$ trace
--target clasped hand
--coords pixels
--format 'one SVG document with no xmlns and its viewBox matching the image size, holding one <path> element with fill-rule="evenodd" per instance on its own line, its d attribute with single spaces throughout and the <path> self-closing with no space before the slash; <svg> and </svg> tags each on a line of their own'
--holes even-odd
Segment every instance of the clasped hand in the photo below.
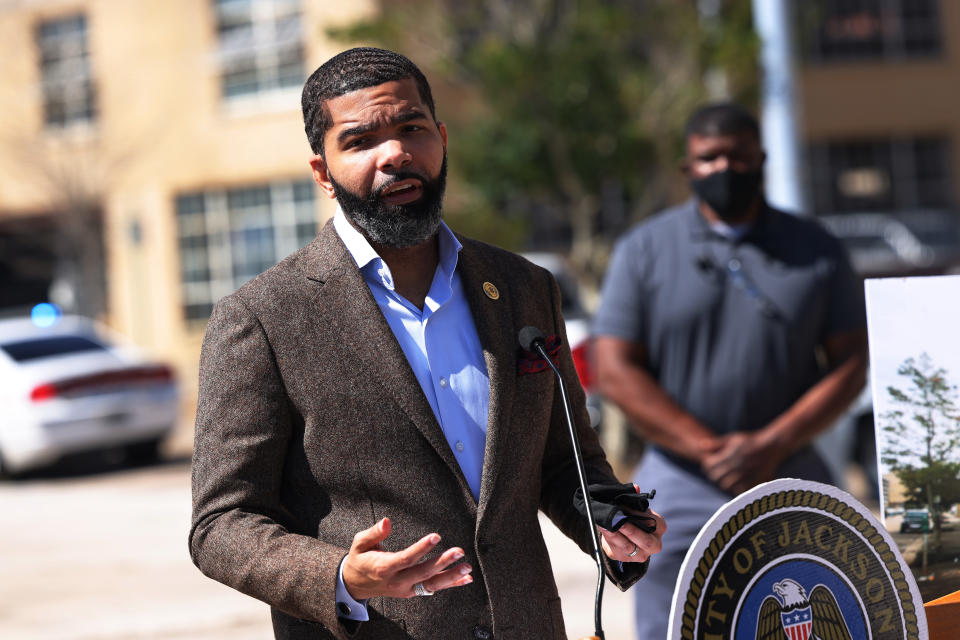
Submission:
<svg viewBox="0 0 960 640">
<path fill-rule="evenodd" d="M 775 473 L 784 455 L 767 439 L 762 431 L 756 432 L 735 432 L 718 437 L 715 448 L 704 456 L 701 462 L 702 471 L 717 487 L 731 494 L 739 494 L 759 484 L 773 479 Z"/>
<path fill-rule="evenodd" d="M 373 526 L 356 534 L 348 554 L 343 561 L 342 572 L 344 585 L 355 600 L 363 600 L 377 596 L 400 598 L 414 597 L 414 585 L 421 582 L 428 591 L 434 592 L 454 587 L 464 586 L 472 582 L 471 567 L 468 563 L 454 564 L 464 556 L 464 550 L 456 546 L 447 550 L 434 559 L 422 560 L 440 541 L 440 535 L 431 533 L 403 550 L 392 552 L 384 551 L 380 543 L 389 536 L 392 528 L 389 518 L 384 518 Z"/>
</svg>

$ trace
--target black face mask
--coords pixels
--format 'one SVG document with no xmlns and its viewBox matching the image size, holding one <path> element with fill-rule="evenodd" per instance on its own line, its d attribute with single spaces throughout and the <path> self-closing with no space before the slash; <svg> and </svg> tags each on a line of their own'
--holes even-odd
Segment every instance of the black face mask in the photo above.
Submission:
<svg viewBox="0 0 960 640">
<path fill-rule="evenodd" d="M 759 193 L 763 174 L 760 170 L 748 172 L 739 172 L 727 169 L 723 171 L 714 172 L 703 178 L 690 180 L 691 188 L 696 195 L 716 212 L 719 217 L 725 220 L 736 220 L 742 217 Z"/>
</svg>

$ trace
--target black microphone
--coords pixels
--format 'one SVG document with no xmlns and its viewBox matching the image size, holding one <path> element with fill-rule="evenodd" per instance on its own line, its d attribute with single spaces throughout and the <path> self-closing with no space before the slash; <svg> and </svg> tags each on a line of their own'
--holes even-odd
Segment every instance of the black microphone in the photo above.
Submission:
<svg viewBox="0 0 960 640">
<path fill-rule="evenodd" d="M 526 326 L 520 330 L 518 336 L 521 347 L 526 351 L 537 353 L 536 345 L 538 344 L 545 347 L 545 338 L 541 331 L 535 327 L 531 326 Z"/>
<path fill-rule="evenodd" d="M 599 535 L 593 518 L 591 501 L 579 438 L 572 419 L 572 415 L 562 375 L 547 353 L 544 334 L 534 326 L 525 326 L 519 331 L 518 338 L 521 347 L 526 351 L 538 354 L 554 372 L 558 383 L 574 454 L 581 490 L 584 497 L 587 517 L 598 575 L 595 602 L 595 637 L 600 640 L 604 639 L 601 620 L 602 599 L 605 575 L 603 565 Z"/>
</svg>

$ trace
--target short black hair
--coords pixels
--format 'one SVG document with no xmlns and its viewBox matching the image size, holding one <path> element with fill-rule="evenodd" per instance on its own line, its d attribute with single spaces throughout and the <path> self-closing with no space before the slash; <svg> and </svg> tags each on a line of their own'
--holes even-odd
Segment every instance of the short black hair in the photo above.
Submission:
<svg viewBox="0 0 960 640">
<path fill-rule="evenodd" d="M 316 154 L 324 154 L 323 137 L 333 124 L 325 101 L 354 91 L 393 81 L 411 78 L 415 81 L 420 97 L 429 109 L 431 116 L 436 120 L 434 103 L 429 83 L 418 67 L 403 55 L 387 50 L 369 47 L 358 47 L 342 52 L 331 58 L 313 72 L 304 85 L 301 100 L 305 131 L 312 150 Z"/>
<path fill-rule="evenodd" d="M 734 103 L 722 102 L 707 104 L 697 109 L 688 119 L 685 129 L 685 135 L 688 139 L 691 135 L 702 136 L 709 136 L 732 135 L 744 132 L 750 132 L 760 141 L 760 132 L 757 120 L 747 109 Z"/>
</svg>

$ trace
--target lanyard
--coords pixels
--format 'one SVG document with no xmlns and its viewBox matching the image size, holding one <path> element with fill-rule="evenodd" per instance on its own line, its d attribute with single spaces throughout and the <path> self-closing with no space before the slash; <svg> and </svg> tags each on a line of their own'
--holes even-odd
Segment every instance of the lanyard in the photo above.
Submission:
<svg viewBox="0 0 960 640">
<path fill-rule="evenodd" d="M 764 316 L 786 323 L 786 318 L 773 301 L 759 288 L 751 277 L 743 268 L 741 261 L 736 257 L 731 257 L 726 263 L 725 267 L 719 266 L 712 256 L 702 256 L 696 260 L 697 267 L 703 271 L 712 271 L 718 275 L 725 276 L 732 284 L 746 293 L 758 306 Z"/>
</svg>

